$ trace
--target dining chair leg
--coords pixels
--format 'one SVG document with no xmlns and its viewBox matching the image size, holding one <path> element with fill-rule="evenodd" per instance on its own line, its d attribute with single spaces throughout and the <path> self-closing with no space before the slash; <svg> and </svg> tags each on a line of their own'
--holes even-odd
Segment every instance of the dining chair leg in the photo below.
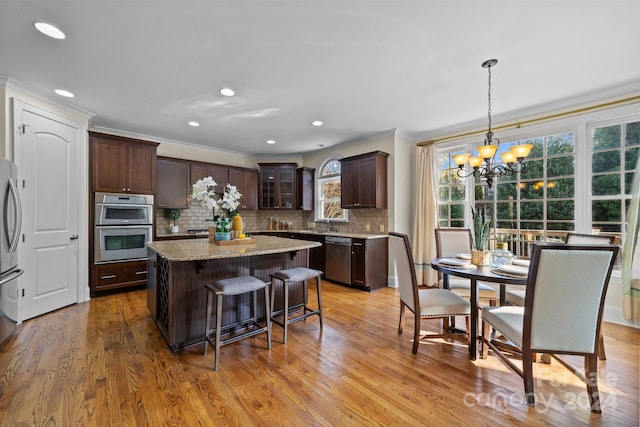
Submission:
<svg viewBox="0 0 640 427">
<path fill-rule="evenodd" d="M 602 332 L 601 332 L 599 337 L 598 344 L 598 349 L 597 353 L 598 359 L 602 360 L 606 360 L 606 356 L 605 352 L 604 341 Z"/>
<path fill-rule="evenodd" d="M 470 344 L 471 337 L 470 328 L 470 320 L 469 316 L 465 316 L 465 324 L 467 336 L 467 344 Z"/>
<path fill-rule="evenodd" d="M 419 313 L 414 313 L 415 315 L 414 328 L 414 339 L 412 351 L 413 355 L 417 354 L 419 342 L 420 342 L 420 326 L 421 318 Z"/>
<path fill-rule="evenodd" d="M 405 319 L 405 305 L 401 300 L 400 305 L 400 313 L 398 330 L 398 334 L 402 334 L 403 330 L 404 323 Z"/>
<path fill-rule="evenodd" d="M 480 355 L 481 359 L 486 359 L 488 355 L 488 340 L 490 340 L 491 339 L 490 334 L 490 327 L 489 323 L 483 320 L 482 322 L 481 349 L 481 353 Z"/>
<path fill-rule="evenodd" d="M 597 413 L 601 413 L 601 408 L 597 380 L 597 355 L 593 354 L 585 356 L 585 378 L 587 393 L 589 397 L 591 412 Z"/>
<path fill-rule="evenodd" d="M 527 405 L 532 407 L 535 406 L 534 384 L 533 377 L 533 356 L 531 352 L 523 349 L 522 357 L 523 371 L 522 373 L 523 375 L 525 394 L 527 401 Z"/>
</svg>

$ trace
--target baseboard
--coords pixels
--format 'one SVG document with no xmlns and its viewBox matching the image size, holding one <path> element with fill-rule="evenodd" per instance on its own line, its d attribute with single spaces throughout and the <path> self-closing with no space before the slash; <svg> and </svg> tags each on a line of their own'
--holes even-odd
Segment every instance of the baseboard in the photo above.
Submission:
<svg viewBox="0 0 640 427">
<path fill-rule="evenodd" d="M 398 286 L 397 280 L 397 276 L 388 276 L 388 281 L 387 279 L 388 287 L 394 288 L 397 288 Z"/>
<path fill-rule="evenodd" d="M 610 307 L 605 306 L 603 314 L 603 320 L 607 322 L 613 323 L 638 329 L 640 329 L 640 325 L 632 322 L 628 320 L 624 319 L 621 307 L 609 306 Z"/>
</svg>

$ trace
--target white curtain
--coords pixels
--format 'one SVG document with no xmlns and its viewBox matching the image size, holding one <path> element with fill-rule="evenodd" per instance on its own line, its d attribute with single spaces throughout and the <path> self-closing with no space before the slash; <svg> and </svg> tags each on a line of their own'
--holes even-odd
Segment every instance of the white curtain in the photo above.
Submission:
<svg viewBox="0 0 640 427">
<path fill-rule="evenodd" d="M 430 267 L 430 261 L 436 257 L 436 247 L 434 231 L 438 224 L 437 211 L 436 158 L 436 150 L 433 144 L 417 147 L 416 172 L 416 185 L 413 241 L 412 245 L 418 285 L 438 286 L 437 272 Z"/>
<path fill-rule="evenodd" d="M 627 216 L 628 219 L 627 232 L 623 249 L 622 272 L 622 281 L 623 299 L 622 303 L 623 317 L 627 320 L 640 324 L 640 159 L 636 167 L 635 175 L 632 190 L 632 197 Z"/>
</svg>

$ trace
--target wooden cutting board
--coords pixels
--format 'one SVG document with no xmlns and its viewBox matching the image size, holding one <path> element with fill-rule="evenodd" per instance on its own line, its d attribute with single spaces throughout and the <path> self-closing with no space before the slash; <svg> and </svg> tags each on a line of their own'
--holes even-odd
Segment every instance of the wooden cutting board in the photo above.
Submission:
<svg viewBox="0 0 640 427">
<path fill-rule="evenodd" d="M 220 246 L 239 245 L 249 244 L 256 243 L 256 239 L 252 238 L 245 238 L 247 239 L 243 239 L 221 240 L 214 240 L 213 243 L 216 244 Z"/>
</svg>

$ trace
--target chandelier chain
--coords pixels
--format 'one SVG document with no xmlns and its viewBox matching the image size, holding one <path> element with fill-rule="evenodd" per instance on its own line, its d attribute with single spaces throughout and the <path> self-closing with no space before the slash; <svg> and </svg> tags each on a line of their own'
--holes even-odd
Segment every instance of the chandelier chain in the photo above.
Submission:
<svg viewBox="0 0 640 427">
<path fill-rule="evenodd" d="M 492 125 L 491 118 L 491 66 L 489 66 L 488 69 L 488 131 L 490 134 Z"/>
<path fill-rule="evenodd" d="M 458 166 L 457 175 L 463 179 L 472 175 L 485 180 L 489 189 L 491 188 L 494 181 L 497 177 L 519 174 L 525 170 L 526 165 L 523 161 L 528 155 L 534 144 L 524 144 L 510 147 L 508 151 L 503 150 L 499 153 L 502 161 L 496 160 L 496 156 L 499 150 L 500 140 L 493 137 L 491 112 L 491 67 L 497 64 L 497 59 L 490 59 L 481 64 L 483 68 L 488 68 L 488 129 L 483 145 L 478 147 L 477 146 L 478 156 L 472 156 L 468 153 L 460 154 L 454 156 L 454 161 Z M 467 161 L 473 170 L 465 173 L 465 165 Z"/>
</svg>

